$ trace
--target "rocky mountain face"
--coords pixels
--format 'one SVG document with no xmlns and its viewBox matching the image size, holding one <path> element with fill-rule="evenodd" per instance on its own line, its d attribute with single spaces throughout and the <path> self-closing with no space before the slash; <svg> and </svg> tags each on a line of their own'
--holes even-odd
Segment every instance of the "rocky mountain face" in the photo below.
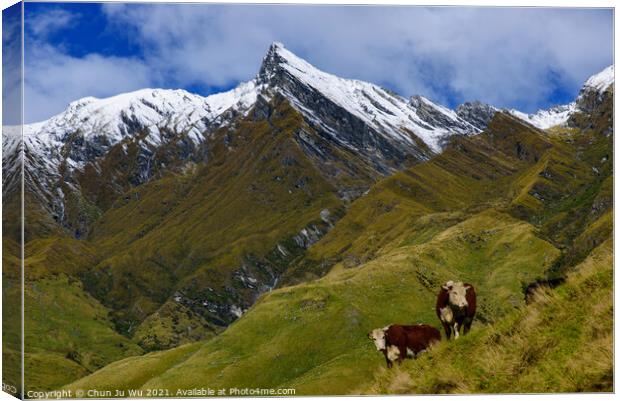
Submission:
<svg viewBox="0 0 620 401">
<path fill-rule="evenodd" d="M 104 385 L 108 388 L 161 386 L 170 390 L 199 387 L 206 382 L 221 389 L 236 386 L 270 388 L 294 386 L 298 395 L 359 393 L 358 388 L 369 388 L 368 394 L 391 394 L 404 387 L 408 393 L 469 392 L 544 391 L 613 391 L 613 188 L 612 137 L 605 134 L 607 126 L 583 130 L 562 126 L 546 132 L 506 112 L 497 112 L 481 135 L 452 137 L 441 154 L 381 180 L 349 206 L 331 229 L 285 271 L 283 286 L 262 295 L 242 317 L 217 337 L 159 353 L 130 359 L 104 368 L 68 386 L 71 390 Z M 405 361 L 397 372 L 384 369 L 385 361 L 366 338 L 369 329 L 395 322 L 439 324 L 433 309 L 438 286 L 453 277 L 475 284 L 479 304 L 472 331 L 466 338 L 432 350 L 413 361 Z M 497 365 L 510 374 L 497 375 Z M 485 375 L 471 374 L 470 365 Z"/>
<path fill-rule="evenodd" d="M 138 324 L 171 300 L 188 306 L 214 326 L 224 326 L 236 318 L 261 293 L 276 285 L 278 276 L 292 259 L 321 238 L 339 217 L 341 208 L 365 192 L 374 182 L 405 167 L 428 159 L 440 151 L 443 142 L 452 134 L 470 135 L 480 131 L 453 112 L 420 96 L 407 99 L 369 83 L 344 79 L 322 72 L 276 42 L 269 49 L 256 77 L 232 90 L 204 97 L 181 90 L 146 89 L 105 99 L 85 98 L 71 103 L 65 111 L 47 121 L 23 126 L 23 144 L 20 129 L 4 129 L 3 194 L 6 202 L 19 199 L 23 155 L 27 241 L 66 235 L 91 242 L 99 250 L 98 267 L 79 274 L 91 293 L 115 311 L 115 321 L 120 330 L 132 332 Z M 232 252 L 238 260 L 221 261 L 214 254 L 222 244 L 213 233 L 216 218 L 224 221 L 223 210 L 241 217 L 238 212 L 210 197 L 227 192 L 231 180 L 239 180 L 239 166 L 248 162 L 262 163 L 269 159 L 279 160 L 278 165 L 264 171 L 256 167 L 246 173 L 247 187 L 239 188 L 235 200 L 247 207 L 246 220 L 256 219 L 257 234 L 271 231 L 273 238 L 261 241 L 260 247 L 248 243 Z M 164 239 L 170 223 L 190 225 L 199 202 L 208 202 L 212 210 L 195 235 L 205 237 L 203 245 L 170 244 Z M 265 206 L 298 193 L 304 197 L 289 225 L 276 228 L 260 221 L 255 213 Z M 186 198 L 167 199 L 163 205 L 153 206 L 158 191 L 152 188 L 167 182 Z M 269 153 L 277 139 L 264 136 L 265 124 L 280 135 L 296 153 Z M 11 219 L 4 226 L 19 241 L 19 219 Z M 154 271 L 169 278 L 165 286 L 155 282 L 149 290 L 143 286 L 155 279 Z M 178 246 L 195 250 L 183 261 L 179 270 Z M 258 139 L 267 148 L 241 149 L 236 142 L 252 147 Z M 134 265 L 153 265 L 147 272 L 134 272 Z M 131 229 L 117 221 L 143 222 Z M 199 181 L 213 189 L 207 193 L 196 187 Z M 197 197 L 192 205 L 185 205 L 193 193 Z M 136 217 L 136 207 L 146 218 Z M 213 243 L 212 250 L 205 250 L 205 244 Z M 164 324 L 151 318 L 150 325 Z M 223 169 L 217 177 L 212 171 Z M 267 190 L 275 182 L 279 187 Z M 164 346 L 152 339 L 154 346 Z"/>
<path fill-rule="evenodd" d="M 418 95 L 408 100 L 377 86 L 361 81 L 343 79 L 320 71 L 287 50 L 281 44 L 275 43 L 270 48 L 265 58 L 257 79 L 259 84 L 267 87 L 267 93 L 276 92 L 282 94 L 304 117 L 309 125 L 316 129 L 322 137 L 329 138 L 340 148 L 353 151 L 383 176 L 405 167 L 407 161 L 425 160 L 440 150 L 442 141 L 450 135 L 478 133 L 477 129 L 457 116 L 454 112 Z"/>
<path fill-rule="evenodd" d="M 614 66 L 610 66 L 602 71 L 590 77 L 583 85 L 576 100 L 568 104 L 554 106 L 548 109 L 541 109 L 534 113 L 529 114 L 513 109 L 508 109 L 500 110 L 512 114 L 540 129 L 546 129 L 557 126 L 575 126 L 575 116 L 584 114 L 590 117 L 601 110 L 597 110 L 605 104 L 605 98 L 613 94 L 614 72 Z M 485 130 L 494 114 L 501 109 L 477 101 L 462 103 L 456 109 L 457 115 L 480 130 Z"/>
<path fill-rule="evenodd" d="M 498 109 L 490 105 L 477 101 L 466 102 L 458 106 L 456 110 L 457 115 L 480 130 L 485 130 Z"/>
<path fill-rule="evenodd" d="M 350 200 L 362 193 L 377 179 L 433 156 L 440 151 L 450 136 L 476 134 L 485 129 L 497 108 L 477 101 L 464 103 L 452 111 L 418 95 L 406 99 L 372 84 L 360 81 L 343 79 L 319 70 L 274 42 L 269 49 L 255 78 L 227 92 L 203 97 L 180 90 L 147 89 L 103 99 L 85 98 L 71 103 L 64 112 L 44 122 L 24 126 L 25 186 L 50 218 L 79 237 L 86 235 L 93 220 L 126 190 L 171 172 L 182 172 L 187 163 L 207 162 L 205 142 L 219 127 L 229 125 L 253 108 L 257 109 L 276 97 L 283 97 L 303 116 L 308 126 L 319 134 L 312 142 L 303 128 L 296 133 L 297 141 L 327 179 L 338 188 L 341 198 Z M 507 111 L 541 129 L 568 122 L 573 113 L 590 113 L 613 81 L 613 65 L 587 81 L 575 102 L 528 115 L 515 110 Z M 15 172 L 21 165 L 14 156 L 21 136 L 11 134 L 11 127 L 6 127 L 2 145 L 8 150 L 3 165 L 5 176 L 3 194 L 16 193 L 18 189 Z"/>
</svg>

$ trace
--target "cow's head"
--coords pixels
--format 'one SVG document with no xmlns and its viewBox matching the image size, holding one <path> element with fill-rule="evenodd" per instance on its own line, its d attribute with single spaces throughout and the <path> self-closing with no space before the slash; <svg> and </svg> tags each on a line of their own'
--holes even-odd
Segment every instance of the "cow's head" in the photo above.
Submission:
<svg viewBox="0 0 620 401">
<path fill-rule="evenodd" d="M 466 297 L 467 290 L 472 286 L 465 285 L 461 282 L 448 281 L 441 287 L 448 292 L 449 298 L 449 303 L 459 308 L 467 308 L 468 304 Z"/>
<path fill-rule="evenodd" d="M 386 347 L 385 332 L 386 328 L 377 328 L 368 333 L 368 337 L 374 344 L 378 351 L 384 350 Z"/>
</svg>

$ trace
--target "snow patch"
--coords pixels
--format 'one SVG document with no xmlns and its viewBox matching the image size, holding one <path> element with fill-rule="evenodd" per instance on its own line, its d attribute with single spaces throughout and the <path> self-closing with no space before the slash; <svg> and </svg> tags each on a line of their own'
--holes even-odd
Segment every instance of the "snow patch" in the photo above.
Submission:
<svg viewBox="0 0 620 401">
<path fill-rule="evenodd" d="M 591 88 L 597 90 L 599 93 L 603 93 L 608 87 L 614 83 L 614 67 L 615 66 L 611 65 L 600 72 L 590 77 L 584 84 L 584 88 Z"/>
<path fill-rule="evenodd" d="M 239 318 L 243 315 L 244 311 L 239 307 L 236 305 L 231 305 L 230 310 L 231 313 L 238 318 Z"/>
<path fill-rule="evenodd" d="M 573 102 L 567 105 L 556 106 L 545 110 L 540 110 L 532 114 L 527 114 L 514 109 L 508 110 L 509 113 L 531 124 L 540 129 L 547 129 L 559 125 L 565 124 L 569 118 L 577 109 L 575 102 Z"/>
</svg>

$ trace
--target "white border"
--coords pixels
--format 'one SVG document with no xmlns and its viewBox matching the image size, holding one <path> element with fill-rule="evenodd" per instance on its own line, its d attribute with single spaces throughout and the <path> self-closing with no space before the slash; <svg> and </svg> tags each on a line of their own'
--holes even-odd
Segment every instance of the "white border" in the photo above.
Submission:
<svg viewBox="0 0 620 401">
<path fill-rule="evenodd" d="M 238 1 L 232 0 L 122 0 L 64 0 L 24 0 L 28 2 L 61 3 L 102 3 L 106 2 L 133 3 L 203 3 L 207 4 L 212 3 L 219 4 L 224 3 L 239 4 L 289 4 L 344 5 L 409 5 L 432 6 L 472 6 L 495 7 L 571 7 L 592 8 L 596 7 L 615 8 L 615 0 L 592 0 L 588 1 L 570 0 L 523 0 L 519 1 L 515 0 L 505 0 L 501 1 L 497 0 L 448 0 L 440 1 L 408 0 L 387 0 L 383 1 L 379 0 L 306 0 L 242 0 Z M 20 1 L 18 0 L 3 0 L 2 9 L 6 8 Z"/>
<path fill-rule="evenodd" d="M 509 0 L 501 1 L 483 0 L 457 1 L 453 0 L 435 1 L 403 0 L 374 1 L 364 0 L 359 1 L 343 0 L 330 1 L 324 0 L 303 1 L 299 0 L 279 1 L 250 0 L 238 1 L 225 0 L 215 1 L 185 0 L 151 0 L 150 3 L 234 3 L 257 4 L 323 4 L 358 5 L 365 4 L 388 5 L 420 5 L 453 6 L 514 7 L 579 7 L 588 8 L 597 7 L 614 8 L 614 21 L 615 19 L 615 0 L 592 0 L 588 1 L 568 0 L 523 0 L 519 1 Z M 549 395 L 466 395 L 462 397 L 495 401 L 506 401 L 543 398 L 547 400 L 558 401 L 568 401 L 589 399 L 600 400 L 616 400 L 615 394 L 563 394 L 557 395 L 551 394 Z M 617 324 L 620 315 L 618 308 L 614 308 L 614 351 L 618 338 Z M 446 396 L 414 396 L 397 396 L 401 399 L 411 399 L 427 401 Z M 619 293 L 615 290 L 617 282 L 617 277 L 614 270 L 614 306 L 619 305 Z M 19 2 L 19 0 L 2 0 L 1 10 L 7 8 Z M 614 127 L 618 117 L 618 97 L 614 96 Z M 619 359 L 618 354 L 614 352 L 614 384 L 617 385 L 616 369 Z M 105 2 L 143 3 L 148 1 L 130 0 L 106 0 Z M 0 391 L 0 401 L 16 400 L 12 396 Z M 614 28 L 614 57 L 618 49 L 618 33 Z M 614 155 L 619 155 L 620 146 L 616 138 L 614 138 Z M 374 399 L 378 397 L 364 397 L 350 396 L 346 399 L 359 400 Z M 614 266 L 616 266 L 617 244 L 614 235 Z M 309 398 L 314 399 L 326 399 L 335 397 L 293 397 L 297 399 Z M 72 0 L 64 2 L 86 3 L 97 1 L 79 0 Z M 63 2 L 54 0 L 27 0 L 31 2 Z M 616 199 L 619 191 L 614 179 L 614 199 Z M 2 56 L 0 51 L 0 77 L 2 72 Z M 614 216 L 614 228 L 618 221 L 617 212 Z M 248 397 L 244 400 L 260 400 L 261 398 Z M 617 171 L 616 157 L 614 157 L 614 171 Z M 160 399 L 153 398 L 153 400 L 167 401 L 172 398 Z M 2 100 L 0 95 L 0 110 L 2 110 Z M 0 17 L 0 33 L 3 26 Z M 2 365 L 0 356 L 0 370 Z M 0 315 L 2 309 L 0 304 Z"/>
</svg>

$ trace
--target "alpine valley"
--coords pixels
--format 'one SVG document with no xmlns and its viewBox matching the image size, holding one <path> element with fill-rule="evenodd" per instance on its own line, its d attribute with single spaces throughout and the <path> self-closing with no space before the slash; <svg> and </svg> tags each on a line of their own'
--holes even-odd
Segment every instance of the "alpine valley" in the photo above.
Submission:
<svg viewBox="0 0 620 401">
<path fill-rule="evenodd" d="M 3 337 L 4 383 L 19 383 L 20 335 L 20 298 L 21 204 L 24 200 L 24 267 L 25 390 L 78 389 L 165 389 L 170 397 L 192 388 L 294 388 L 297 395 L 331 394 L 613 391 L 612 223 L 614 66 L 587 79 L 574 102 L 530 115 L 477 102 L 467 102 L 452 110 L 421 96 L 403 97 L 371 83 L 340 78 L 319 70 L 275 42 L 270 47 L 255 78 L 229 91 L 204 97 L 181 90 L 146 89 L 105 99 L 84 98 L 71 103 L 65 111 L 43 122 L 22 127 L 3 127 Z M 439 325 L 433 306 L 439 285 L 451 278 L 476 284 L 479 308 L 471 333 L 456 341 L 444 342 L 419 358 L 389 371 L 365 333 L 391 323 Z"/>
</svg>

